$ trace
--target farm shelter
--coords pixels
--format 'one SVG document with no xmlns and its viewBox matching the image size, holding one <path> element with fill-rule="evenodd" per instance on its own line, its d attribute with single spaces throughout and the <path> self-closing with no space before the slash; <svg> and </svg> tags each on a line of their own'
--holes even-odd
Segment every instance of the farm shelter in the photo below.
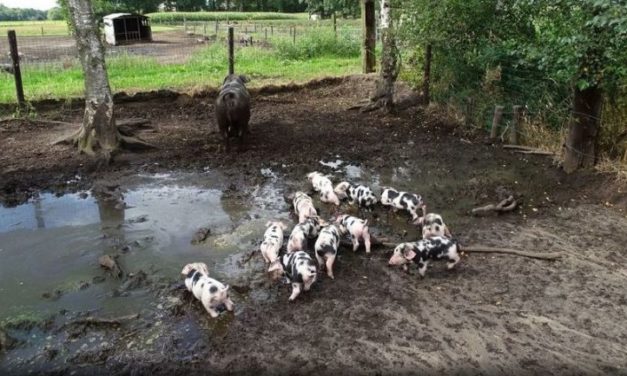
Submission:
<svg viewBox="0 0 627 376">
<path fill-rule="evenodd" d="M 104 29 L 106 42 L 111 45 L 115 45 L 140 41 L 152 42 L 152 35 L 150 23 L 148 17 L 140 14 L 122 13 L 115 13 L 103 17 L 104 23 Z"/>
</svg>

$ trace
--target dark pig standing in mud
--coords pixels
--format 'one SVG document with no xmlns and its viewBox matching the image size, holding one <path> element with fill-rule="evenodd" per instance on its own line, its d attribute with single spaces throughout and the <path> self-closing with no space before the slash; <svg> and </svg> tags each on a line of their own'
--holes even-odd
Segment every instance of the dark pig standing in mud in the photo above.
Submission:
<svg viewBox="0 0 627 376">
<path fill-rule="evenodd" d="M 250 95 L 244 84 L 249 81 L 247 76 L 230 74 L 225 78 L 215 103 L 215 115 L 220 133 L 223 139 L 225 150 L 229 152 L 229 137 L 238 137 L 240 149 L 244 142 L 245 136 L 250 132 L 249 127 L 251 100 Z"/>
</svg>

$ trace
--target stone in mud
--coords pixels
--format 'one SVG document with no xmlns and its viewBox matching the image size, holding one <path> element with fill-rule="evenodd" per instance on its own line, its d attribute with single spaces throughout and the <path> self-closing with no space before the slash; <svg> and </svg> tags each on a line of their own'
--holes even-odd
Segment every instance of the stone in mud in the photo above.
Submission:
<svg viewBox="0 0 627 376">
<path fill-rule="evenodd" d="M 205 227 L 198 229 L 194 235 L 190 243 L 195 245 L 203 242 L 208 238 L 211 233 L 210 229 L 206 227 Z"/>
<path fill-rule="evenodd" d="M 45 292 L 42 294 L 42 298 L 47 299 L 52 301 L 56 301 L 57 300 L 61 297 L 63 293 L 61 290 L 57 289 L 52 292 Z"/>
</svg>

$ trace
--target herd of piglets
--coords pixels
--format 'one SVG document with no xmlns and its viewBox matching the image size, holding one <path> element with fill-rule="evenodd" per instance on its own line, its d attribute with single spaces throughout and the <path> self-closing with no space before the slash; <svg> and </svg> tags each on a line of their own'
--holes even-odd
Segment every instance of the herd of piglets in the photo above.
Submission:
<svg viewBox="0 0 627 376">
<path fill-rule="evenodd" d="M 298 223 L 293 227 L 284 248 L 284 233 L 289 227 L 281 221 L 268 221 L 259 250 L 265 262 L 270 265 L 267 270 L 273 280 L 286 279 L 293 286 L 289 301 L 296 299 L 302 291 L 308 291 L 319 276 L 319 271 L 325 270 L 328 278 L 335 279 L 333 268 L 342 236 L 348 235 L 352 241 L 353 251 L 357 251 L 360 244 L 364 245 L 366 253 L 371 252 L 371 239 L 367 220 L 344 214 L 339 215 L 330 220 L 325 220 L 318 215 L 312 199 L 308 194 L 302 191 L 294 192 L 292 203 Z M 387 187 L 383 187 L 380 201 L 369 187 L 362 185 L 356 185 L 343 181 L 334 187 L 330 177 L 318 172 L 312 172 L 306 175 L 313 188 L 319 195 L 321 202 L 340 206 L 341 200 L 347 200 L 351 205 L 355 204 L 363 208 L 370 209 L 379 202 L 395 211 L 404 210 L 410 214 L 412 223 L 422 226 L 422 239 L 414 242 L 406 242 L 396 245 L 388 265 L 403 266 L 405 271 L 410 263 L 416 263 L 420 277 L 424 277 L 429 260 L 445 260 L 449 269 L 453 268 L 460 260 L 460 249 L 458 243 L 452 236 L 441 215 L 426 212 L 426 206 L 421 196 Z M 185 266 L 182 272 L 186 277 L 185 285 L 202 304 L 212 317 L 216 317 L 220 309 L 233 310 L 233 304 L 228 293 L 229 287 L 209 277 L 207 266 L 202 263 L 193 263 Z M 308 243 L 314 239 L 315 243 L 313 251 L 316 261 L 309 255 Z"/>
</svg>

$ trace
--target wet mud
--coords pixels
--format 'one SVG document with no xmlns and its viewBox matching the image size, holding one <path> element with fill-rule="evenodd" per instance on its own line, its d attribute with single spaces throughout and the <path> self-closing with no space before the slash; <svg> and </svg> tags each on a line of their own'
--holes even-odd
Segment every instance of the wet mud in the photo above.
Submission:
<svg viewBox="0 0 627 376">
<path fill-rule="evenodd" d="M 367 95 L 373 84 L 371 78 L 355 77 L 330 85 L 319 85 L 288 93 L 258 94 L 254 100 L 251 143 L 243 153 L 221 154 L 213 122 L 211 97 L 172 96 L 119 104 L 118 118 L 147 117 L 156 128 L 142 137 L 160 147 L 156 152 L 117 155 L 114 165 L 96 171 L 90 159 L 48 142 L 69 130 L 67 126 L 23 121 L 2 124 L 0 131 L 0 259 L 0 373 L 155 374 L 257 373 L 262 374 L 383 374 L 412 373 L 499 374 L 627 374 L 627 330 L 623 324 L 627 311 L 627 229 L 624 189 L 609 177 L 585 172 L 567 177 L 549 158 L 514 154 L 486 141 L 481 131 L 458 127 L 438 115 L 414 107 L 393 115 L 365 114 L 345 109 Z M 443 263 L 432 262 L 423 280 L 414 269 L 407 273 L 387 265 L 391 249 L 377 246 L 370 255 L 341 247 L 333 281 L 323 275 L 310 291 L 288 304 L 291 286 L 270 280 L 258 249 L 267 219 L 280 219 L 292 226 L 296 221 L 286 196 L 297 190 L 310 190 L 304 174 L 316 170 L 332 175 L 335 183 L 344 180 L 370 185 L 378 195 L 383 185 L 422 194 L 430 211 L 441 213 L 461 245 L 497 246 L 539 252 L 563 251 L 560 261 L 546 261 L 505 255 L 468 253 L 454 270 L 448 272 Z M 211 276 L 231 285 L 236 309 L 213 320 L 184 288 L 180 269 L 192 260 L 208 263 Z M 346 212 L 366 218 L 374 235 L 394 243 L 419 239 L 419 231 L 404 213 L 392 213 L 380 207 L 366 212 L 345 204 L 338 208 L 321 203 L 314 194 L 316 206 L 325 219 Z M 469 214 L 473 207 L 494 203 L 512 193 L 521 205 L 513 213 L 477 218 Z M 39 108 L 42 118 L 76 123 L 81 117 L 80 105 Z M 97 260 L 107 254 L 119 264 L 120 274 L 103 269 Z"/>
</svg>

